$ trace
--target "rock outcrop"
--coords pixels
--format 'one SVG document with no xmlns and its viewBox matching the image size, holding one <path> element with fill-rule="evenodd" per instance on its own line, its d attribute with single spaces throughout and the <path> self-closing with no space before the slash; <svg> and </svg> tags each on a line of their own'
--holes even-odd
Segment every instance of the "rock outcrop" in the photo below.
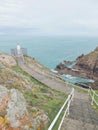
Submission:
<svg viewBox="0 0 98 130">
<path fill-rule="evenodd" d="M 3 111 L 3 114 L 1 118 L 0 116 L 1 121 L 0 119 L 0 128 L 3 130 L 3 129 L 7 129 L 10 130 L 10 128 L 14 129 L 12 130 L 20 128 L 21 129 L 29 129 L 28 123 L 30 123 L 30 119 L 29 118 L 25 99 L 23 95 L 19 90 L 15 89 L 8 90 L 6 87 L 0 86 L 0 110 L 1 114 Z"/>
<path fill-rule="evenodd" d="M 32 128 L 35 130 L 39 127 L 40 127 L 40 129 L 47 125 L 49 120 L 47 115 L 45 114 L 43 110 L 40 110 L 35 107 L 32 107 L 32 111 L 34 111 L 33 115 L 30 115 L 30 114 L 27 108 L 28 108 L 28 104 L 27 104 L 25 99 L 22 93 L 17 89 L 13 89 L 9 90 L 5 87 L 0 85 L 0 130 L 30 130 Z"/>
<path fill-rule="evenodd" d="M 13 67 L 11 66 L 16 66 L 17 64 L 14 58 L 10 55 L 8 55 L 4 53 L 0 53 L 0 62 L 1 62 L 6 66 Z"/>
<path fill-rule="evenodd" d="M 85 78 L 89 78 L 95 80 L 95 82 L 91 85 L 93 86 L 94 84 L 94 88 L 97 88 L 98 89 L 97 85 L 96 87 L 96 82 L 98 81 L 97 76 L 98 78 L 98 46 L 95 50 L 90 53 L 86 55 L 83 54 L 76 59 L 76 63 L 72 68 L 68 68 L 66 65 L 66 62 L 63 62 L 63 65 L 61 62 L 58 66 L 57 64 L 56 71 L 57 69 L 58 73 L 63 74 L 71 74 L 69 75 Z"/>
<path fill-rule="evenodd" d="M 94 51 L 82 57 L 78 58 L 77 59 L 77 64 L 73 67 L 76 68 L 77 68 L 81 70 L 82 69 L 86 70 L 84 71 L 89 71 L 91 74 L 92 75 L 95 77 L 98 76 L 98 49 L 97 47 Z M 88 76 L 90 76 L 89 74 Z"/>
</svg>

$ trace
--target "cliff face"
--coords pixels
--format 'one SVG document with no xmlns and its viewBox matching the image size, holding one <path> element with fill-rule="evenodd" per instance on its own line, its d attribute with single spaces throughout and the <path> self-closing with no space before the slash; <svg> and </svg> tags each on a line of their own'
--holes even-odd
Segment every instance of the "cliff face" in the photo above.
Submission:
<svg viewBox="0 0 98 130">
<path fill-rule="evenodd" d="M 90 71 L 94 76 L 98 76 L 98 49 L 97 47 L 94 51 L 89 54 L 86 55 L 79 58 L 77 58 L 77 63 L 74 67 L 79 69 L 83 69 L 87 71 Z"/>
<path fill-rule="evenodd" d="M 97 76 L 98 78 L 98 46 L 95 50 L 90 53 L 86 55 L 83 55 L 83 54 L 76 59 L 76 63 L 72 68 L 68 68 L 66 65 L 66 62 L 60 63 L 61 64 L 57 65 L 56 70 L 61 74 L 69 74 L 77 77 L 90 78 L 95 80 L 96 81 L 92 84 L 91 85 L 98 89 L 98 84 L 97 86 L 98 80 Z"/>
</svg>

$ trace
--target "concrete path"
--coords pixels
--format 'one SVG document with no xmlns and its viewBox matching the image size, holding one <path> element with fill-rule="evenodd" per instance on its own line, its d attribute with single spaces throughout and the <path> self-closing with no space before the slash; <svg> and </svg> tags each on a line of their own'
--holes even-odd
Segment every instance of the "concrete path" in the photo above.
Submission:
<svg viewBox="0 0 98 130">
<path fill-rule="evenodd" d="M 75 96 L 73 102 L 71 103 L 70 110 L 70 114 L 68 118 L 65 118 L 65 119 L 62 126 L 61 130 L 98 130 L 98 112 L 93 109 L 93 106 L 91 106 L 90 102 L 88 98 L 89 98 L 88 94 L 83 92 L 78 92 L 76 89 L 75 92 Z M 60 79 L 56 80 L 56 79 L 52 77 L 52 78 L 48 75 L 44 73 L 41 73 L 41 71 L 35 71 L 37 70 L 33 68 L 33 69 L 28 67 L 28 66 L 22 64 L 21 67 L 22 69 L 28 73 L 33 77 L 44 84 L 52 88 L 53 89 L 55 89 L 66 93 L 70 93 L 71 92 L 71 88 L 70 88 L 64 83 L 59 80 Z"/>
<path fill-rule="evenodd" d="M 71 104 L 70 109 L 70 113 L 68 118 L 65 118 L 65 119 L 62 126 L 61 130 L 98 130 L 98 112 L 94 110 L 93 105 L 92 107 L 88 98 L 88 95 L 87 94 L 82 92 L 78 92 L 76 91 L 74 100 L 73 101 Z"/>
<path fill-rule="evenodd" d="M 98 112 L 94 110 L 93 106 L 91 106 L 91 104 L 89 100 L 89 95 L 87 93 L 83 92 L 78 92 L 76 89 L 75 92 L 75 96 L 73 102 L 71 104 L 70 109 L 70 113 L 69 118 L 65 118 L 65 119 L 62 126 L 61 130 L 98 130 Z M 28 68 L 29 67 L 22 65 L 24 66 L 21 66 L 23 70 L 30 74 L 33 77 L 39 81 L 52 88 L 66 93 L 67 91 L 67 93 L 71 92 L 71 89 L 64 84 L 58 80 L 58 81 L 54 79 L 49 78 L 47 75 L 43 74 L 40 72 L 35 71 L 34 69 Z"/>
<path fill-rule="evenodd" d="M 25 65 L 21 65 L 21 67 L 24 71 L 28 73 L 33 77 L 42 83 L 52 88 L 52 89 L 56 89 L 56 90 L 64 92 L 68 94 L 71 92 L 71 88 L 67 87 L 66 83 L 63 83 L 60 79 L 56 80 L 55 78 L 51 78 L 47 75 L 42 73 L 39 71 L 39 72 L 33 69 L 32 69 Z"/>
</svg>

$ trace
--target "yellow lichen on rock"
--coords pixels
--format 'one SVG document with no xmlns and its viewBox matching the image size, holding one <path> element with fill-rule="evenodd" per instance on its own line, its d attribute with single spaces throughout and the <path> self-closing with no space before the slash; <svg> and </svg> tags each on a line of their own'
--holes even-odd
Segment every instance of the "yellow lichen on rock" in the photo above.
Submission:
<svg viewBox="0 0 98 130">
<path fill-rule="evenodd" d="M 0 123 L 5 120 L 0 116 Z"/>
<path fill-rule="evenodd" d="M 8 124 L 8 118 L 6 116 L 4 119 L 4 123 L 7 124 Z"/>
</svg>

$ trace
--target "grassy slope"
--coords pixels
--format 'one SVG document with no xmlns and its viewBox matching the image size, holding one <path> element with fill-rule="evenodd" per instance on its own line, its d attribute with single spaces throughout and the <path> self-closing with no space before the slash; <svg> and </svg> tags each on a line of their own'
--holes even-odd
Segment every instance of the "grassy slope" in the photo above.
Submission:
<svg viewBox="0 0 98 130">
<path fill-rule="evenodd" d="M 67 95 L 65 95 L 65 94 L 58 91 L 52 89 L 38 81 L 25 72 L 20 68 L 17 66 L 12 68 L 14 69 L 13 70 L 29 78 L 34 84 L 33 89 L 32 87 L 32 91 L 26 91 L 24 94 L 25 97 L 30 107 L 31 106 L 39 108 L 37 109 L 41 109 L 44 110 L 47 114 L 48 112 L 48 116 L 50 120 L 51 123 L 52 121 L 59 110 L 60 108 L 63 104 L 66 99 Z M 35 113 L 33 112 L 33 110 L 31 114 Z"/>
</svg>

